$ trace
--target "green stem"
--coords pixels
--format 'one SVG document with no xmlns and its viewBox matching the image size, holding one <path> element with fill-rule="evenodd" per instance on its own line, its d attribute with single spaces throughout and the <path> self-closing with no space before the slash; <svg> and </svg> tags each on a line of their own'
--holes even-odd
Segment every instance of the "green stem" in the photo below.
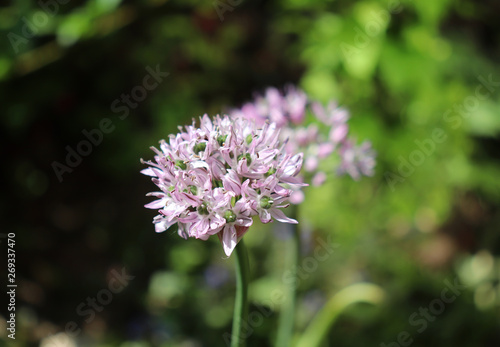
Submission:
<svg viewBox="0 0 500 347">
<path fill-rule="evenodd" d="M 376 305 L 383 301 L 385 294 L 382 288 L 374 284 L 366 283 L 357 283 L 343 289 L 334 295 L 314 318 L 304 332 L 297 342 L 296 347 L 319 347 L 326 337 L 332 326 L 338 317 L 344 310 L 348 306 L 355 303 L 364 302 Z"/>
<path fill-rule="evenodd" d="M 246 336 L 242 332 L 243 323 L 247 322 L 248 312 L 248 304 L 247 299 L 249 279 L 249 263 L 247 250 L 242 240 L 240 240 L 235 248 L 236 258 L 236 290 L 235 307 L 234 309 L 231 342 L 231 347 L 244 347 L 246 344 Z"/>
<path fill-rule="evenodd" d="M 287 253 L 285 269 L 294 277 L 285 283 L 284 295 L 284 299 L 279 318 L 276 347 L 287 347 L 291 346 L 291 341 L 294 328 L 295 318 L 296 293 L 297 287 L 296 269 L 298 265 L 300 252 L 300 236 L 298 228 L 296 225 L 290 225 L 292 232 L 292 236 L 289 241 L 287 247 Z"/>
</svg>

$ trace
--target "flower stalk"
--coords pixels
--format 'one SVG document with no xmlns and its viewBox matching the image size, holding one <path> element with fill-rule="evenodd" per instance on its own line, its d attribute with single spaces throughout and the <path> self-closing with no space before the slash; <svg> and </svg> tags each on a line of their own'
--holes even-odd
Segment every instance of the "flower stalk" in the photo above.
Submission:
<svg viewBox="0 0 500 347">
<path fill-rule="evenodd" d="M 243 324 L 247 322 L 248 316 L 248 303 L 247 296 L 248 298 L 249 272 L 249 263 L 247 251 L 242 239 L 235 248 L 236 258 L 236 294 L 232 328 L 231 347 L 244 347 L 246 344 L 246 336 L 243 335 Z"/>
<path fill-rule="evenodd" d="M 299 262 L 300 252 L 300 233 L 297 225 L 288 225 L 291 235 L 286 246 L 285 271 L 289 271 L 293 276 L 293 280 L 290 280 L 285 283 L 284 294 L 284 301 L 281 310 L 278 325 L 278 330 L 277 334 L 276 347 L 287 347 L 291 345 L 295 321 L 296 296 L 297 284 L 296 270 Z M 297 207 L 293 204 L 292 216 L 296 217 Z"/>
</svg>

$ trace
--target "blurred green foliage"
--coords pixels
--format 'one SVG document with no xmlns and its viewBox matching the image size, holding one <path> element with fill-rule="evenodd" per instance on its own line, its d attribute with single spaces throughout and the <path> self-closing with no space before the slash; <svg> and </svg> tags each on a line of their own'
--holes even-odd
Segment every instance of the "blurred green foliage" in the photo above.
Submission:
<svg viewBox="0 0 500 347">
<path fill-rule="evenodd" d="M 307 202 L 298 211 L 304 241 L 303 260 L 314 256 L 314 250 L 323 240 L 336 244 L 335 251 L 312 271 L 305 271 L 299 281 L 297 332 L 303 331 L 317 311 L 334 293 L 360 280 L 377 284 L 386 291 L 387 301 L 381 306 L 360 305 L 349 308 L 331 329 L 325 346 L 362 346 L 396 342 L 400 333 L 407 330 L 414 346 L 494 346 L 499 345 L 500 281 L 500 163 L 498 153 L 500 125 L 500 47 L 499 4 L 495 1 L 369 1 L 179 1 L 150 0 L 16 1 L 0 6 L 0 93 L 2 100 L 2 150 L 6 191 L 0 202 L 3 232 L 16 232 L 18 273 L 17 336 L 14 346 L 44 345 L 71 320 L 83 330 L 72 341 L 91 346 L 224 346 L 223 334 L 229 332 L 234 294 L 233 259 L 224 259 L 218 241 L 181 240 L 174 231 L 156 235 L 149 221 L 155 214 L 141 207 L 149 200 L 142 196 L 155 186 L 140 174 L 139 158 L 153 157 L 149 147 L 201 113 L 215 114 L 239 105 L 267 87 L 295 83 L 321 102 L 336 100 L 351 111 L 350 130 L 359 140 L 370 139 L 378 153 L 376 176 L 356 182 L 346 177 L 330 179 L 324 187 L 306 189 Z M 253 274 L 251 311 L 260 312 L 262 318 L 252 329 L 249 346 L 273 346 L 279 302 L 271 293 L 281 288 L 287 234 L 276 225 L 256 226 L 246 237 Z M 81 130 L 98 129 L 103 118 L 109 118 L 115 128 L 59 182 L 52 166 L 55 161 L 64 164 L 69 145 L 73 150 L 85 137 Z M 136 278 L 92 319 L 76 308 L 108 285 L 110 270 L 124 267 Z M 456 280 L 468 287 L 419 333 L 420 324 L 411 324 L 410 317 L 440 298 L 446 282 Z M 150 66 L 170 74 L 125 114 L 112 109 L 114 100 L 125 106 L 122 96 L 141 86 Z"/>
</svg>

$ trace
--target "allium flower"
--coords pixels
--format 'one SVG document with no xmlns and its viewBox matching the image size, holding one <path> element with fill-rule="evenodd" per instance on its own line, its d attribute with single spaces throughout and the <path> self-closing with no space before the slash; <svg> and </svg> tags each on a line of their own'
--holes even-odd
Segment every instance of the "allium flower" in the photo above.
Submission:
<svg viewBox="0 0 500 347">
<path fill-rule="evenodd" d="M 368 176 L 372 176 L 374 173 L 375 159 L 375 154 L 369 142 L 365 141 L 361 145 L 356 147 L 349 139 L 340 149 L 342 162 L 339 168 L 339 174 L 348 173 L 352 177 L 357 180 L 363 175 Z"/>
<path fill-rule="evenodd" d="M 298 154 L 283 150 L 284 144 L 280 142 L 280 130 L 275 123 L 262 122 L 259 128 L 255 121 L 239 118 L 231 119 L 227 116 L 211 119 L 205 114 L 200 120 L 200 127 L 186 126 L 185 131 L 180 127 L 180 133 L 170 136 L 168 144 L 164 139 L 160 143 L 160 149 L 152 148 L 155 153 L 154 161 L 143 162 L 149 166 L 140 172 L 151 177 L 161 191 L 147 194 L 158 198 L 144 207 L 158 210 L 159 214 L 153 220 L 156 232 L 162 232 L 177 223 L 179 235 L 184 238 L 193 237 L 206 240 L 212 235 L 218 235 L 225 252 L 229 257 L 238 242 L 253 223 L 252 216 L 258 215 L 263 223 L 269 223 L 273 219 L 287 223 L 297 223 L 296 220 L 286 217 L 282 209 L 290 206 L 288 202 L 293 190 L 302 185 L 301 181 L 296 178 L 302 166 L 302 153 Z"/>
<path fill-rule="evenodd" d="M 304 168 L 308 176 L 304 178 L 314 185 L 322 185 L 326 179 L 326 172 L 335 171 L 340 174 L 348 173 L 355 181 L 363 175 L 369 176 L 373 175 L 375 164 L 375 154 L 369 142 L 364 142 L 359 146 L 355 146 L 354 141 L 348 137 L 349 129 L 347 123 L 349 116 L 348 111 L 331 102 L 325 107 L 316 102 L 311 102 L 305 93 L 289 85 L 283 95 L 275 88 L 268 88 L 263 96 L 257 96 L 253 102 L 244 104 L 240 109 L 231 110 L 231 116 L 253 120 L 258 124 L 263 124 L 267 121 L 273 121 L 281 128 L 280 139 L 285 142 L 285 150 L 289 153 L 304 152 Z M 325 168 L 325 165 L 319 165 L 336 152 L 340 158 L 340 164 L 335 168 Z M 290 202 L 299 204 L 303 199 L 302 191 L 296 191 Z M 309 112 L 313 117 L 313 122 L 306 122 L 306 116 Z"/>
</svg>

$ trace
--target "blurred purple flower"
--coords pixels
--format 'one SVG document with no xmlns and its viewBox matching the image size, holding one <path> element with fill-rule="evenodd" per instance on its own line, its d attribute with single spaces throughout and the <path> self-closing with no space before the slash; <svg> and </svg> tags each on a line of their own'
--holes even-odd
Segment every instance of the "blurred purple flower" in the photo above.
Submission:
<svg viewBox="0 0 500 347">
<path fill-rule="evenodd" d="M 348 173 L 353 179 L 358 180 L 362 175 L 371 176 L 374 174 L 375 160 L 375 153 L 372 148 L 370 142 L 366 141 L 359 146 L 355 146 L 352 141 L 346 141 L 340 150 L 340 154 L 342 161 L 339 170 L 339 174 Z"/>
<path fill-rule="evenodd" d="M 267 88 L 263 96 L 257 95 L 253 102 L 244 104 L 240 109 L 231 110 L 231 117 L 243 117 L 254 121 L 258 124 L 263 124 L 267 121 L 275 122 L 281 129 L 280 137 L 285 143 L 284 149 L 290 154 L 303 152 L 304 166 L 305 172 L 303 179 L 310 181 L 315 185 L 321 185 L 326 181 L 328 172 L 336 172 L 340 174 L 348 174 L 357 181 L 362 175 L 369 176 L 373 175 L 375 164 L 375 153 L 371 147 L 370 142 L 365 142 L 359 146 L 355 146 L 354 141 L 348 137 L 349 129 L 347 122 L 350 118 L 348 111 L 338 106 L 336 102 L 331 102 L 325 107 L 317 102 L 311 102 L 304 92 L 292 86 L 287 86 L 283 95 L 277 88 Z M 328 168 L 326 160 L 336 153 L 340 158 L 340 164 L 337 164 L 337 168 Z M 293 203 L 300 203 L 303 199 L 303 193 L 298 191 L 289 199 Z M 306 116 L 309 111 L 313 115 L 313 120 L 306 123 Z"/>
</svg>

